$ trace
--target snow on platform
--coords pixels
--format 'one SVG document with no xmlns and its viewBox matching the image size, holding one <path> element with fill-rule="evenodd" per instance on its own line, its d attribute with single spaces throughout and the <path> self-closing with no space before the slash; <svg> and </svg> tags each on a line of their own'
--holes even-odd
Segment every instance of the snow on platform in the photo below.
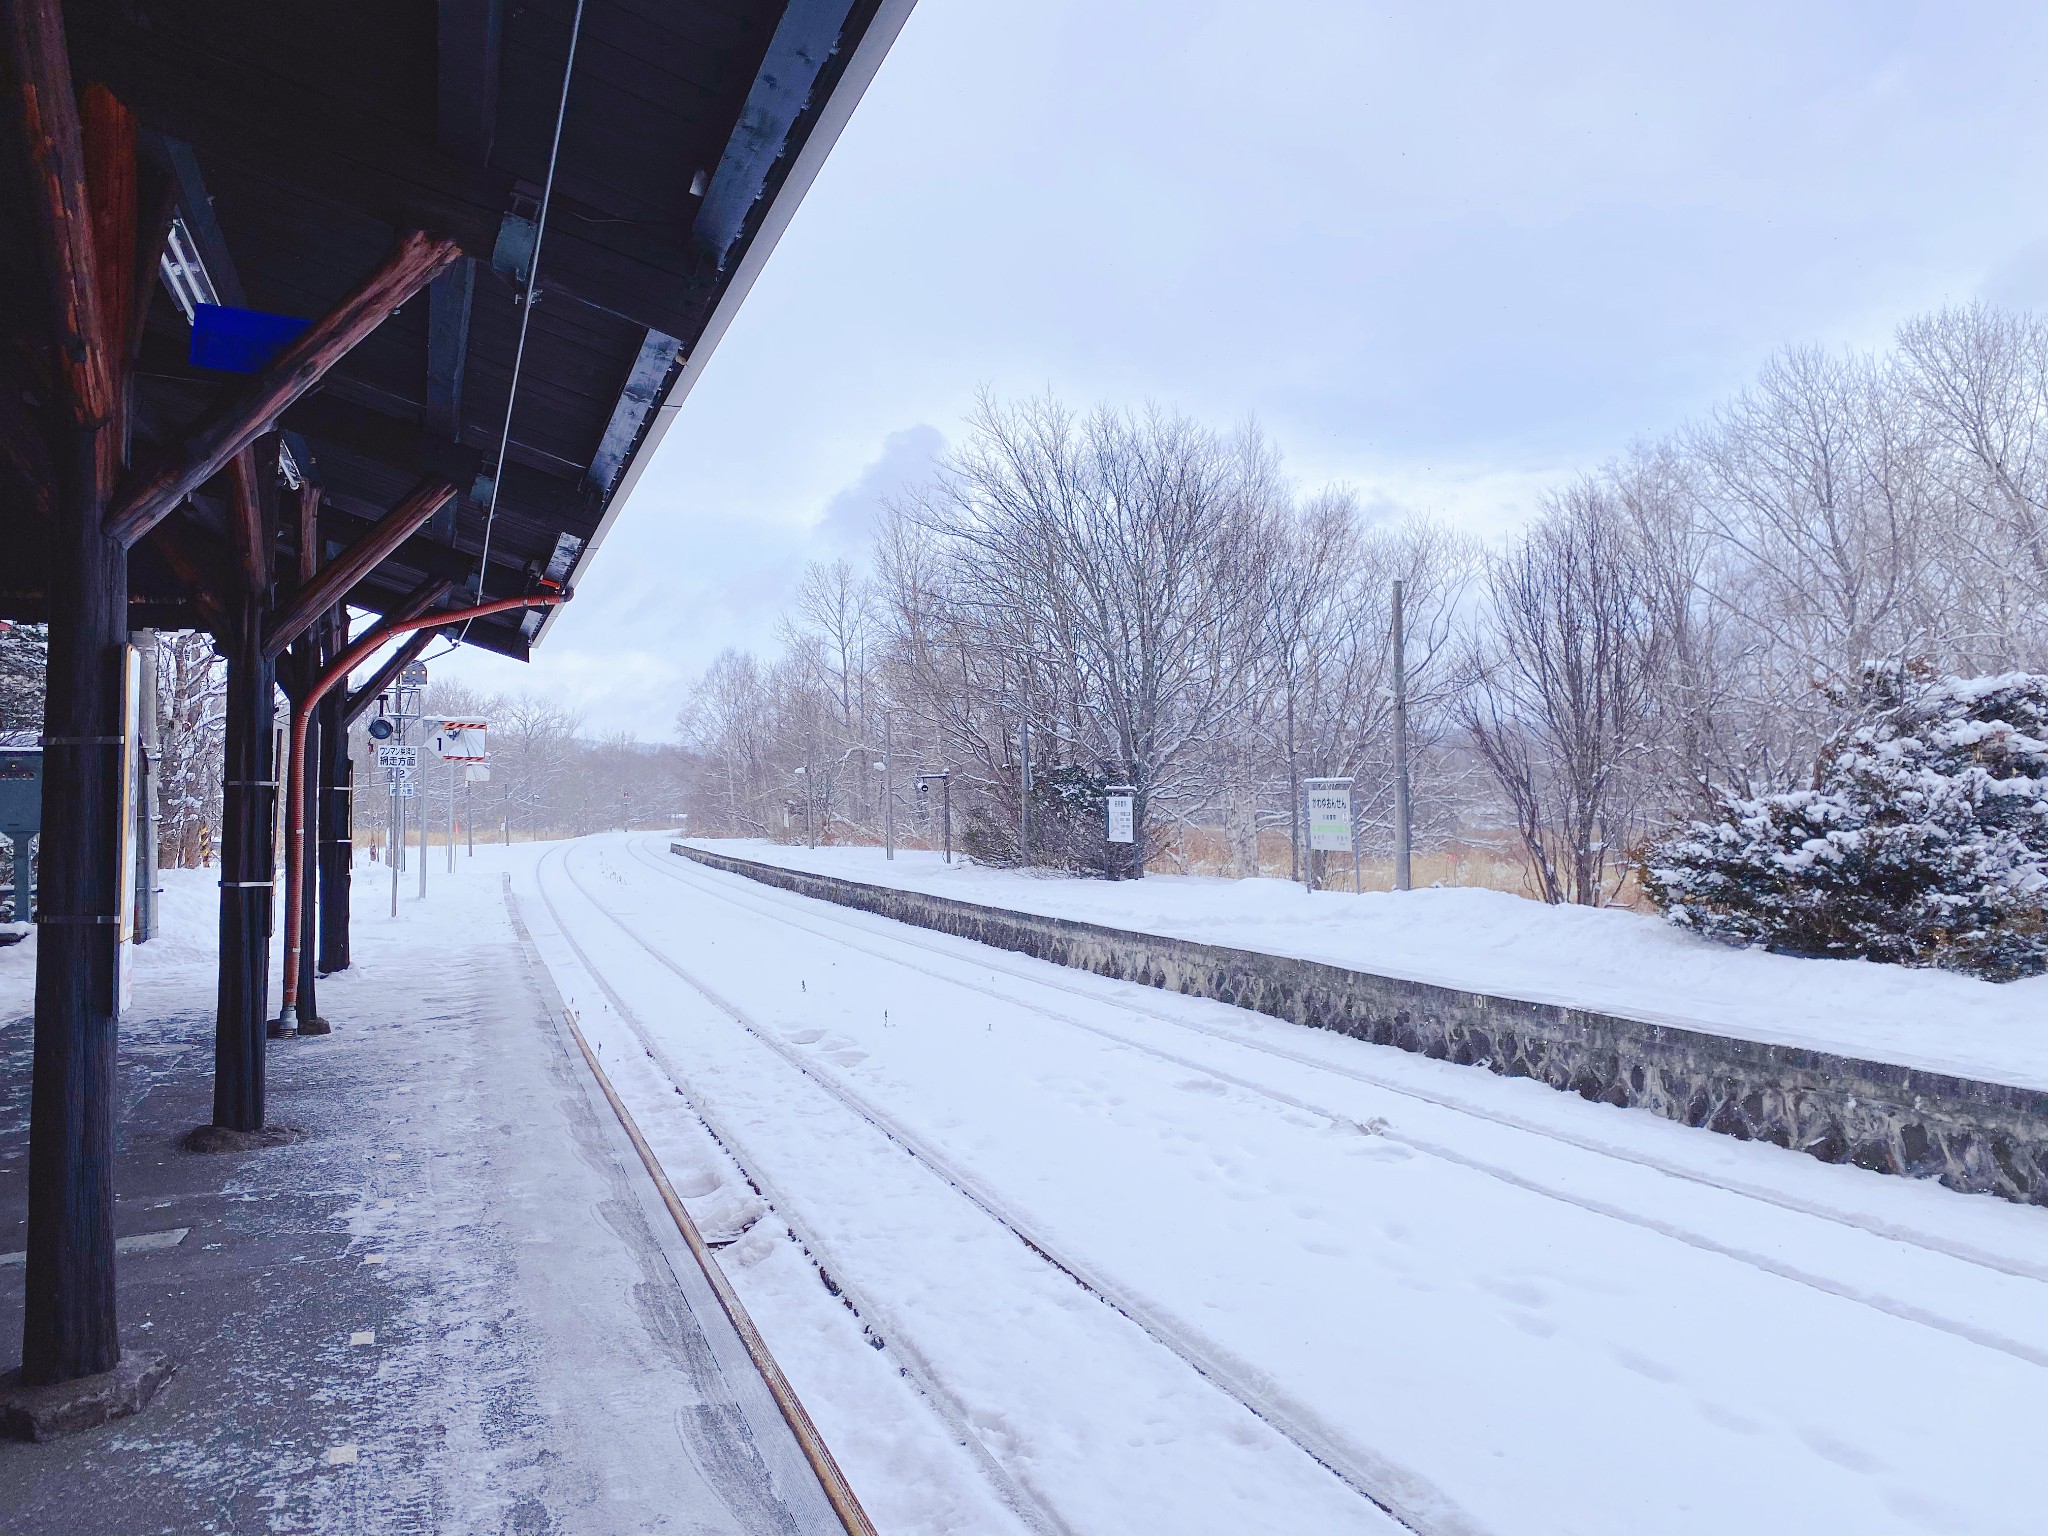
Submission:
<svg viewBox="0 0 2048 1536">
<path fill-rule="evenodd" d="M 135 999 L 122 1024 L 117 1227 L 123 1338 L 169 1352 L 179 1371 L 142 1416 L 44 1446 L 0 1443 L 0 1527 L 11 1533 L 274 1531 L 347 1533 L 670 1532 L 826 1536 L 841 1529 L 719 1311 L 688 1306 L 673 1225 L 543 1000 L 538 976 L 511 929 L 502 870 L 535 851 L 483 849 L 451 879 L 436 854 L 424 904 L 409 876 L 394 921 L 381 866 L 356 871 L 355 968 L 318 984 L 333 1036 L 271 1043 L 269 1121 L 307 1133 L 292 1144 L 245 1154 L 187 1154 L 177 1138 L 210 1115 L 216 871 L 167 871 L 163 936 L 138 950 Z M 0 951 L 0 1251 L 22 1249 L 34 941 Z M 0 1327 L 9 1356 L 20 1327 L 22 1268 L 0 1265 Z"/>
<path fill-rule="evenodd" d="M 2017 1086 L 2048 1089 L 2048 976 L 1999 985 L 1946 972 L 1848 960 L 1816 960 L 1727 947 L 1681 931 L 1655 917 L 1617 909 L 1552 906 L 1484 888 L 1437 888 L 1401 893 L 1306 892 L 1294 881 L 1149 875 L 1137 882 L 1112 882 L 943 862 L 939 854 L 900 848 L 893 862 L 872 847 L 806 847 L 748 839 L 690 839 L 727 855 L 1021 911 L 1278 954 L 1471 991 L 1602 1011 L 1742 1038 L 1811 1048 Z"/>
</svg>

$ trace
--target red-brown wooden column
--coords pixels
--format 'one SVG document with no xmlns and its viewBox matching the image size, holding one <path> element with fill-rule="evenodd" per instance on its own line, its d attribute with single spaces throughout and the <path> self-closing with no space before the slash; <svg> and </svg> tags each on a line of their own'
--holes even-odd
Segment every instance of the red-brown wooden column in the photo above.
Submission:
<svg viewBox="0 0 2048 1536">
<path fill-rule="evenodd" d="M 264 1128 L 268 977 L 274 897 L 274 820 L 277 796 L 275 665 L 265 651 L 265 633 L 270 614 L 276 532 L 278 443 L 274 432 L 240 455 L 229 471 L 232 485 L 230 527 L 237 557 L 228 608 L 220 882 L 220 945 L 218 967 L 213 1125 L 244 1134 Z"/>
<path fill-rule="evenodd" d="M 110 94 L 93 87 L 81 113 L 73 92 L 60 12 L 54 0 L 0 0 L 12 63 L 13 108 L 29 172 L 30 206 L 4 211 L 34 227 L 43 261 L 44 334 L 58 397 L 43 406 L 52 466 L 51 619 L 45 714 L 45 751 L 22 1376 L 32 1386 L 110 1371 L 120 1361 L 113 1241 L 113 1148 L 123 810 L 124 650 L 127 637 L 126 547 L 101 529 L 119 459 L 126 380 L 126 320 L 133 287 L 135 199 L 134 120 Z"/>
</svg>

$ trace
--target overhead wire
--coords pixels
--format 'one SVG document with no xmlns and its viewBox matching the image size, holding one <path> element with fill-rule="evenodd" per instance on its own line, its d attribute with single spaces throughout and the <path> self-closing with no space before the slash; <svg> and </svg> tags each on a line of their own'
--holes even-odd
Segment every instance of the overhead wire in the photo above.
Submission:
<svg viewBox="0 0 2048 1536">
<path fill-rule="evenodd" d="M 586 0 L 576 0 L 551 144 L 521 302 L 520 323 L 496 463 L 493 473 L 474 593 L 480 603 L 483 599 L 497 506 L 506 467 L 510 433 L 521 380 L 539 269 L 558 163 L 564 123 Z M 465 641 L 471 621 L 465 621 L 461 633 L 453 638 L 457 644 Z"/>
</svg>

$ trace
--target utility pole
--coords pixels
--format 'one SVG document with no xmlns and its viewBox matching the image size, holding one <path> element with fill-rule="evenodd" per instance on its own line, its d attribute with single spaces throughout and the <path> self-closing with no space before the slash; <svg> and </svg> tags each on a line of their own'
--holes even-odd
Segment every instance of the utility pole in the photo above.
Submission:
<svg viewBox="0 0 2048 1536">
<path fill-rule="evenodd" d="M 1412 888 L 1411 849 L 1411 818 L 1408 758 L 1404 610 L 1404 580 L 1395 578 L 1392 585 L 1392 715 L 1394 798 L 1394 889 L 1406 892 Z"/>
<path fill-rule="evenodd" d="M 806 753 L 806 763 L 797 770 L 804 780 L 803 790 L 807 846 L 813 849 L 817 847 L 814 807 L 814 796 L 811 781 L 812 756 L 808 743 Z"/>
<path fill-rule="evenodd" d="M 387 781 L 389 797 L 389 812 L 387 818 L 387 863 L 389 867 L 391 887 L 390 898 L 390 916 L 395 919 L 398 909 L 400 863 L 402 848 L 401 805 L 397 780 L 387 769 Z M 401 719 L 398 739 L 403 744 L 403 723 Z"/>
<path fill-rule="evenodd" d="M 1021 866 L 1029 867 L 1031 862 L 1031 827 L 1030 804 L 1032 785 L 1030 733 L 1030 722 L 1028 716 L 1021 720 L 1019 736 L 1020 746 L 1019 784 L 1020 788 L 1019 857 Z"/>
<path fill-rule="evenodd" d="M 446 760 L 447 826 L 447 873 L 452 876 L 456 869 L 455 761 L 451 758 Z"/>
<path fill-rule="evenodd" d="M 893 784 L 893 748 L 892 716 L 884 712 L 884 748 L 883 752 L 885 859 L 893 861 L 895 854 L 895 845 L 893 815 L 894 807 Z"/>
<path fill-rule="evenodd" d="M 419 868 L 418 899 L 423 901 L 427 894 L 428 833 L 431 817 L 430 791 L 426 786 L 426 776 L 423 770 L 415 774 L 415 789 L 422 803 L 417 816 L 419 843 Z"/>
</svg>

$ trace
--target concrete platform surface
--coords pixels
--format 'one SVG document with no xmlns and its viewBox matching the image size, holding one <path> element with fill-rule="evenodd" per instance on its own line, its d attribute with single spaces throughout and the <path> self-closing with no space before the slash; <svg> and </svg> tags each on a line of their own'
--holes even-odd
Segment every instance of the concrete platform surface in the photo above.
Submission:
<svg viewBox="0 0 2048 1536">
<path fill-rule="evenodd" d="M 123 1345 L 169 1353 L 177 1372 L 142 1415 L 45 1444 L 0 1443 L 0 1531 L 9 1536 L 217 1532 L 828 1533 L 840 1530 L 813 1478 L 544 998 L 510 926 L 497 878 L 480 872 L 394 922 L 364 903 L 356 970 L 321 983 L 332 1036 L 272 1043 L 271 1120 L 305 1133 L 285 1146 L 204 1155 L 182 1150 L 179 1138 L 209 1117 L 213 996 L 202 964 L 162 966 L 123 1024 L 118 1225 Z M 20 1016 L 0 1024 L 0 1255 L 24 1248 L 30 1027 Z M 0 1263 L 0 1368 L 19 1360 L 22 1268 Z"/>
</svg>

